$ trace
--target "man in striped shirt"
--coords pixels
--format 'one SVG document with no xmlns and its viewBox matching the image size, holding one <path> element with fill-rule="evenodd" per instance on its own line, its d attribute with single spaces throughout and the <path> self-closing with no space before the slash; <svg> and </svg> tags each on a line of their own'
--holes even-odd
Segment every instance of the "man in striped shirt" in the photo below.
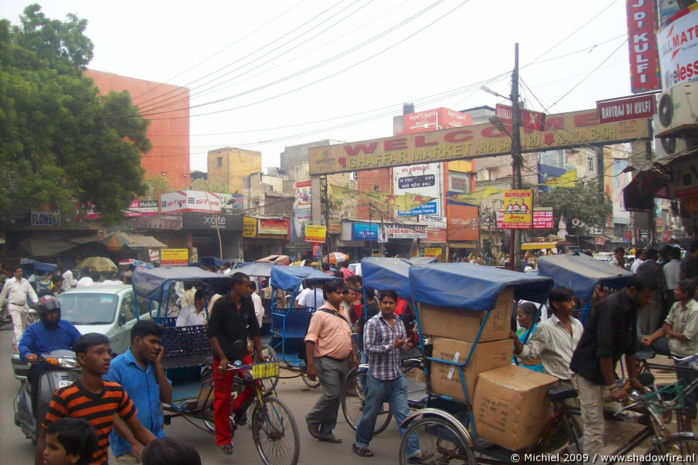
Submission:
<svg viewBox="0 0 698 465">
<path fill-rule="evenodd" d="M 405 327 L 399 316 L 393 315 L 397 302 L 397 293 L 391 289 L 381 292 L 379 313 L 368 320 L 363 333 L 363 347 L 369 358 L 369 371 L 366 378 L 366 403 L 356 433 L 355 441 L 352 448 L 355 453 L 363 457 L 369 457 L 375 454 L 367 447 L 373 436 L 377 414 L 384 402 L 389 402 L 390 411 L 399 426 L 409 414 L 407 381 L 402 370 L 401 359 L 401 351 L 409 351 L 413 346 L 407 335 Z M 408 463 L 421 463 L 422 457 L 416 434 L 412 434 L 408 439 L 406 451 Z M 401 438 L 405 434 L 406 428 L 399 428 Z"/>
<path fill-rule="evenodd" d="M 109 435 L 112 429 L 115 413 L 124 420 L 139 442 L 146 444 L 155 439 L 152 433 L 142 426 L 137 417 L 135 407 L 121 385 L 103 380 L 102 376 L 108 372 L 111 356 L 109 339 L 102 334 L 90 333 L 80 337 L 76 343 L 74 350 L 82 368 L 81 378 L 77 381 L 57 390 L 54 394 L 43 422 L 35 454 L 35 465 L 43 465 L 46 435 L 45 431 L 47 427 L 64 417 L 85 418 L 94 428 L 99 440 L 97 451 L 93 454 L 90 465 L 100 465 L 107 464 L 108 457 Z"/>
</svg>

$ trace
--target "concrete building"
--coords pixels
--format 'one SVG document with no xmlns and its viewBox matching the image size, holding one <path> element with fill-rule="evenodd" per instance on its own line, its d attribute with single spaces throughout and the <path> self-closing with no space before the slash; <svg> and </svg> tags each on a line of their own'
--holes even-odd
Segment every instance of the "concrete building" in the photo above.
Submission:
<svg viewBox="0 0 698 465">
<path fill-rule="evenodd" d="M 152 149 L 141 157 L 141 165 L 147 174 L 167 179 L 172 190 L 187 189 L 190 183 L 189 100 L 189 88 L 138 79 L 94 70 L 87 70 L 84 74 L 93 80 L 100 93 L 128 91 L 134 104 L 147 119 L 149 113 L 159 113 L 150 117 L 150 123 L 146 134 L 152 145 Z"/>
<path fill-rule="evenodd" d="M 262 157 L 260 152 L 237 148 L 225 147 L 208 152 L 207 165 L 207 169 L 209 186 L 214 186 L 214 189 L 219 189 L 224 192 L 231 193 L 242 193 L 244 186 L 244 179 L 251 174 L 262 172 Z"/>
</svg>

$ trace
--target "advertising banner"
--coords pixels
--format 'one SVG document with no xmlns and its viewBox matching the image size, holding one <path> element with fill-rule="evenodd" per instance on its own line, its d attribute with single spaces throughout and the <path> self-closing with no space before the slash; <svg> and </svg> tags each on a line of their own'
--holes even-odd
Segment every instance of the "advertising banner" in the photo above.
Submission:
<svg viewBox="0 0 698 465">
<path fill-rule="evenodd" d="M 448 241 L 476 241 L 479 239 L 478 220 L 479 211 L 478 207 L 466 204 L 462 204 L 448 199 L 447 206 L 447 219 L 448 221 L 447 236 Z"/>
<path fill-rule="evenodd" d="M 661 89 L 659 62 L 656 33 L 658 26 L 656 0 L 626 0 L 627 23 L 631 87 L 632 93 L 638 93 Z"/>
<path fill-rule="evenodd" d="M 161 265 L 166 266 L 186 266 L 188 263 L 189 254 L 188 253 L 188 249 L 176 249 L 168 248 L 161 250 Z"/>
<path fill-rule="evenodd" d="M 166 193 L 161 195 L 161 213 L 168 213 L 199 212 L 206 213 L 220 213 L 221 207 L 221 200 L 218 194 L 210 192 L 186 190 Z"/>
<path fill-rule="evenodd" d="M 221 210 L 234 210 L 243 208 L 243 198 L 242 194 L 214 193 L 219 197 L 221 204 Z"/>
<path fill-rule="evenodd" d="M 441 164 L 436 163 L 399 167 L 393 168 L 393 189 L 394 193 L 399 195 L 406 194 L 414 194 L 439 199 L 441 191 L 440 186 Z M 408 210 L 397 210 L 398 216 L 417 215 L 441 215 L 440 202 L 437 200 L 426 203 L 416 208 Z"/>
<path fill-rule="evenodd" d="M 403 129 L 402 134 L 431 131 L 448 128 L 468 126 L 472 124 L 472 115 L 456 111 L 441 107 L 435 109 L 403 115 Z"/>
<path fill-rule="evenodd" d="M 533 229 L 554 229 L 554 216 L 552 208 L 538 207 L 533 212 Z M 496 221 L 497 229 L 503 229 L 503 223 L 504 213 L 501 209 L 496 212 Z"/>
<path fill-rule="evenodd" d="M 245 216 L 243 219 L 243 224 L 242 237 L 253 238 L 257 236 L 257 219 L 252 217 Z"/>
<path fill-rule="evenodd" d="M 521 127 L 530 129 L 543 130 L 546 116 L 545 113 L 537 112 L 521 108 L 519 112 L 521 119 Z M 513 115 L 513 109 L 511 106 L 500 104 L 496 104 L 495 115 L 500 118 L 501 121 L 505 123 L 512 123 Z"/>
<path fill-rule="evenodd" d="M 342 212 L 330 212 L 329 217 L 329 223 L 328 234 L 340 234 L 341 230 Z"/>
<path fill-rule="evenodd" d="M 379 223 L 366 223 L 354 222 L 352 225 L 352 240 L 359 241 L 376 241 L 378 238 Z"/>
<path fill-rule="evenodd" d="M 134 200 L 129 203 L 129 205 L 125 211 L 125 217 L 128 218 L 146 216 L 154 216 L 158 214 L 158 200 Z"/>
<path fill-rule="evenodd" d="M 441 257 L 442 253 L 442 249 L 439 247 L 435 248 L 425 248 L 424 251 L 424 256 L 427 257 Z"/>
<path fill-rule="evenodd" d="M 532 200 L 533 195 L 532 190 L 510 190 L 504 192 L 504 214 L 502 224 L 502 229 L 531 229 L 532 223 Z"/>
<path fill-rule="evenodd" d="M 428 215 L 419 215 L 419 223 L 424 224 L 429 228 L 447 228 L 447 221 L 446 217 L 442 216 Z"/>
<path fill-rule="evenodd" d="M 160 249 L 148 249 L 149 256 L 149 260 L 150 262 L 159 261 L 160 259 Z"/>
<path fill-rule="evenodd" d="M 309 167 L 311 175 L 317 175 L 389 167 L 420 164 L 461 159 L 472 159 L 494 155 L 511 154 L 511 137 L 489 123 L 471 126 L 417 134 L 411 134 L 351 143 L 345 143 L 309 149 Z M 582 145 L 603 143 L 609 144 L 648 138 L 648 126 L 645 120 L 639 119 L 603 124 L 599 122 L 596 108 L 588 110 L 546 116 L 544 132 L 526 128 L 521 130 L 522 152 L 534 152 L 566 148 Z"/>
<path fill-rule="evenodd" d="M 427 239 L 427 229 L 425 225 L 395 226 L 397 225 L 388 225 L 385 227 L 388 239 Z"/>
<path fill-rule="evenodd" d="M 693 5 L 681 11 L 670 24 L 662 27 L 657 33 L 657 38 L 659 49 L 659 57 L 661 66 L 662 88 L 667 89 L 683 82 L 698 80 L 698 35 L 696 29 L 698 25 L 698 4 Z"/>
<path fill-rule="evenodd" d="M 301 181 L 296 183 L 296 196 L 294 204 L 296 208 L 301 209 L 307 209 L 311 208 L 311 181 Z"/>
<path fill-rule="evenodd" d="M 628 160 L 624 159 L 613 159 L 611 166 L 612 172 L 612 194 L 611 194 L 613 210 L 613 223 L 624 224 L 630 224 L 630 216 L 629 212 L 625 210 L 623 190 L 631 182 L 631 173 L 625 171 L 628 165 Z"/>
<path fill-rule="evenodd" d="M 273 219 L 259 219 L 258 230 L 258 235 L 287 235 L 289 226 L 289 220 Z"/>
<path fill-rule="evenodd" d="M 305 242 L 311 243 L 322 244 L 326 243 L 326 227 L 322 226 L 306 224 L 305 227 Z"/>
<path fill-rule="evenodd" d="M 311 223 L 312 217 L 312 212 L 310 208 L 306 209 L 294 209 L 293 221 L 292 228 L 291 240 L 302 240 L 304 236 L 304 230 L 305 226 Z"/>
<path fill-rule="evenodd" d="M 427 239 L 423 242 L 432 243 L 444 243 L 448 241 L 447 232 L 447 228 L 431 228 L 427 227 Z"/>
</svg>

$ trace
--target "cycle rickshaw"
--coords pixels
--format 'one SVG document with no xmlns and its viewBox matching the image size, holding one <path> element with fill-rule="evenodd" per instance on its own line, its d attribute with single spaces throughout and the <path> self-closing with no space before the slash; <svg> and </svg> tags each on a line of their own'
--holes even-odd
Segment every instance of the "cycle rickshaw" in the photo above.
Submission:
<svg viewBox="0 0 698 465">
<path fill-rule="evenodd" d="M 149 311 L 155 322 L 162 326 L 162 342 L 164 350 L 162 363 L 173 386 L 173 398 L 171 402 L 163 405 L 165 423 L 169 424 L 174 417 L 182 417 L 199 428 L 213 432 L 213 378 L 211 370 L 211 349 L 207 336 L 207 328 L 203 325 L 179 327 L 175 326 L 175 318 L 167 316 L 167 307 L 176 282 L 196 282 L 201 284 L 209 294 L 224 294 L 230 290 L 230 278 L 194 267 L 162 267 L 150 269 L 135 269 L 132 279 L 134 293 L 138 296 L 147 299 Z M 298 429 L 290 409 L 261 384 L 263 379 L 278 377 L 279 363 L 271 361 L 244 365 L 237 364 L 228 368 L 245 371 L 242 379 L 236 375 L 232 390 L 239 393 L 247 386 L 253 387 L 255 392 L 242 406 L 230 415 L 231 429 L 233 434 L 249 407 L 253 408 L 250 418 L 253 440 L 260 456 L 266 465 L 295 465 L 298 461 L 300 446 Z"/>
</svg>

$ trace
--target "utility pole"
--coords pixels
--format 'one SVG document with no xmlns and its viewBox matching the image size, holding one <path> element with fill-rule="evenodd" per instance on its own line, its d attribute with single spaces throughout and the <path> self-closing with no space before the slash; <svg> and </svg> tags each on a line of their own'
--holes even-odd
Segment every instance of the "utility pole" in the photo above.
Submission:
<svg viewBox="0 0 698 465">
<path fill-rule="evenodd" d="M 519 44 L 515 42 L 515 63 L 512 75 L 512 89 L 511 93 L 512 111 L 512 135 L 511 133 L 512 145 L 511 151 L 512 157 L 512 190 L 520 189 L 522 184 L 521 173 L 522 158 L 521 153 L 520 126 L 519 87 Z M 510 262 L 512 270 L 519 271 L 521 268 L 520 247 L 521 241 L 520 230 L 516 229 L 511 229 L 510 252 Z"/>
<path fill-rule="evenodd" d="M 326 245 L 327 249 L 326 254 L 329 254 L 332 250 L 331 237 L 329 233 L 329 222 L 330 218 L 329 211 L 329 203 L 330 205 L 329 196 L 329 192 L 328 177 L 326 174 L 324 177 L 324 194 L 323 198 L 324 216 L 324 221 L 326 229 Z"/>
</svg>

